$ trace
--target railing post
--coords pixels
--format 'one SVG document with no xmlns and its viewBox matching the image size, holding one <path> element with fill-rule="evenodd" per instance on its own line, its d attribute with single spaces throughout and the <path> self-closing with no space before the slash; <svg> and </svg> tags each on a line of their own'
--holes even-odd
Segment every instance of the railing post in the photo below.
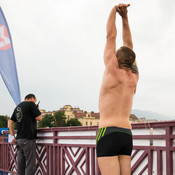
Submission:
<svg viewBox="0 0 175 175">
<path fill-rule="evenodd" d="M 162 170 L 163 172 L 162 163 L 162 150 L 158 150 L 157 153 L 157 173 L 158 175 L 162 175 L 163 174 Z"/>
<path fill-rule="evenodd" d="M 169 126 L 167 126 L 166 129 L 166 169 L 167 175 L 173 175 L 173 162 L 171 149 L 172 143 L 170 136 L 172 133 L 172 128 Z"/>
<path fill-rule="evenodd" d="M 56 151 L 56 146 L 57 142 L 56 138 L 57 134 L 57 131 L 53 131 L 53 156 L 52 154 L 53 160 L 53 175 L 56 175 L 57 174 L 56 169 L 57 171 L 56 160 L 57 156 Z"/>
<path fill-rule="evenodd" d="M 150 150 L 148 152 L 148 175 L 152 175 L 153 171 L 153 152 L 154 151 Z"/>
</svg>

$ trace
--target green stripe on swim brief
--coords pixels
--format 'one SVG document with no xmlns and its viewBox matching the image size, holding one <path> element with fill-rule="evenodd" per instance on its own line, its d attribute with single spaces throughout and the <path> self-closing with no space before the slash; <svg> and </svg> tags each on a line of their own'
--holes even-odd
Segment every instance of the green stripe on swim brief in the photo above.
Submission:
<svg viewBox="0 0 175 175">
<path fill-rule="evenodd" d="M 100 138 L 104 128 L 101 128 L 101 130 L 100 134 L 98 138 L 98 142 Z"/>
<path fill-rule="evenodd" d="M 100 134 L 101 128 L 99 128 L 98 133 L 96 138 L 98 138 L 99 134 Z"/>
<path fill-rule="evenodd" d="M 101 128 L 99 128 L 96 139 L 96 143 L 97 143 L 99 134 L 100 134 Z"/>
<path fill-rule="evenodd" d="M 103 132 L 102 137 L 104 136 L 106 130 L 106 126 Z"/>
<path fill-rule="evenodd" d="M 104 128 L 102 128 L 102 130 L 98 138 L 98 141 L 103 137 L 106 131 L 106 127 Z"/>
</svg>

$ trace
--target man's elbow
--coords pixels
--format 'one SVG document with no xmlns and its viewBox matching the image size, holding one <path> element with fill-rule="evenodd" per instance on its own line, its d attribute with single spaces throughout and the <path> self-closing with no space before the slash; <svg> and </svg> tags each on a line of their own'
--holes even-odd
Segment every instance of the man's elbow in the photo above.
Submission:
<svg viewBox="0 0 175 175">
<path fill-rule="evenodd" d="M 42 115 L 41 115 L 37 117 L 36 118 L 37 121 L 41 121 L 42 119 Z"/>
<path fill-rule="evenodd" d="M 114 33 L 109 33 L 111 32 L 107 33 L 106 38 L 108 40 L 116 40 L 116 34 Z"/>
</svg>

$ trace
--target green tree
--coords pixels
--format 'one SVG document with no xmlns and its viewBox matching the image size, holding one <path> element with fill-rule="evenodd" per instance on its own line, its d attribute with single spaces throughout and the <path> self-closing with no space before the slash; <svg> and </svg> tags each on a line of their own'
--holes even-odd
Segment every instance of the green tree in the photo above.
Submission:
<svg viewBox="0 0 175 175">
<path fill-rule="evenodd" d="M 66 122 L 66 126 L 82 126 L 81 122 L 76 118 L 73 118 L 71 119 Z"/>
<path fill-rule="evenodd" d="M 57 111 L 54 115 L 54 122 L 53 126 L 56 127 L 62 127 L 66 126 L 66 121 L 65 123 L 66 118 L 64 114 L 65 113 L 61 111 Z"/>
<path fill-rule="evenodd" d="M 0 128 L 7 128 L 8 126 L 8 117 L 6 116 L 0 115 Z"/>
<path fill-rule="evenodd" d="M 50 114 L 46 114 L 41 121 L 38 122 L 38 128 L 48 127 L 50 127 L 48 128 L 53 127 L 54 119 L 54 117 Z"/>
<path fill-rule="evenodd" d="M 38 128 L 49 127 L 59 127 L 74 126 L 82 126 L 81 122 L 79 122 L 77 118 L 73 118 L 69 120 L 66 123 L 66 118 L 64 112 L 60 111 L 57 111 L 54 115 L 53 117 L 51 114 L 47 114 L 43 117 L 42 121 L 39 121 L 38 124 Z"/>
</svg>

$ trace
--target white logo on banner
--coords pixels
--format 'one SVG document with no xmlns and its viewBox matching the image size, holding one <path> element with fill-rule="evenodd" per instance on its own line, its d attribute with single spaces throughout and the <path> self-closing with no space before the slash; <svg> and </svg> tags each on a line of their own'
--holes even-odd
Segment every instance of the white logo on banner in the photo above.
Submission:
<svg viewBox="0 0 175 175">
<path fill-rule="evenodd" d="M 11 45 L 10 41 L 6 27 L 7 26 L 4 26 L 0 25 L 0 49 L 7 49 L 11 47 Z"/>
</svg>

